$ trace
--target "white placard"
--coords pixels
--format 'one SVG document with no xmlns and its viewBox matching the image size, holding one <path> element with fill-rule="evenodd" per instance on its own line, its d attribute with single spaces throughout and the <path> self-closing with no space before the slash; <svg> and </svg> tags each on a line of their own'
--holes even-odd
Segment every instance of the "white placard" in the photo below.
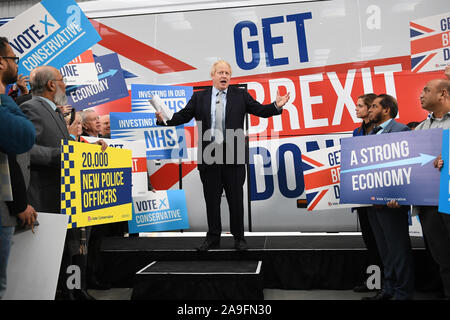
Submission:
<svg viewBox="0 0 450 320">
<path fill-rule="evenodd" d="M 33 234 L 31 230 L 18 232 L 14 235 L 7 270 L 7 288 L 3 300 L 53 300 L 55 296 L 67 229 L 68 220 L 68 216 L 59 214 L 43 213 L 38 213 L 38 218 L 39 226 L 35 227 Z"/>
</svg>

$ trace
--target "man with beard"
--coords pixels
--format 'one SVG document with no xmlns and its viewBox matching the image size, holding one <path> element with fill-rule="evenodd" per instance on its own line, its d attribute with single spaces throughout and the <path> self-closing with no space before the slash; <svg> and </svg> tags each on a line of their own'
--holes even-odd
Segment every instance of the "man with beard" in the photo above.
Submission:
<svg viewBox="0 0 450 320">
<path fill-rule="evenodd" d="M 0 194 L 0 300 L 6 290 L 7 280 L 7 267 L 13 235 L 19 219 L 22 226 L 33 226 L 37 216 L 36 212 L 27 202 L 25 180 L 21 169 L 15 156 L 30 150 L 34 143 L 35 135 L 35 131 L 32 124 L 21 111 L 11 97 L 5 94 L 6 86 L 17 81 L 18 60 L 9 44 L 8 39 L 4 37 L 0 37 L 0 142 L 0 153 L 6 153 L 8 158 L 12 192 L 14 201 L 3 201 L 3 197 Z M 5 183 L 0 178 L 0 184 Z"/>
<path fill-rule="evenodd" d="M 396 201 L 390 201 L 387 206 L 377 205 L 368 208 L 369 216 L 369 221 L 374 233 L 378 249 L 383 265 L 384 275 L 383 288 L 378 294 L 372 297 L 365 297 L 364 300 L 408 300 L 413 298 L 414 290 L 414 279 L 413 260 L 409 232 L 408 214 L 409 206 L 399 206 Z M 369 110 L 369 119 L 375 126 L 370 134 L 384 134 L 395 132 L 409 131 L 410 129 L 405 125 L 398 123 L 394 120 L 398 112 L 398 107 L 396 99 L 389 95 L 385 94 L 380 94 L 373 102 Z"/>
<path fill-rule="evenodd" d="M 58 69 L 50 66 L 40 66 L 30 72 L 30 79 L 32 99 L 25 102 L 20 105 L 23 112 L 34 125 L 36 132 L 36 142 L 30 152 L 30 183 L 27 194 L 30 203 L 38 212 L 55 213 L 60 213 L 61 177 L 61 139 L 72 140 L 68 131 L 62 112 L 57 106 L 66 106 L 67 102 L 65 81 Z M 71 265 L 75 256 L 80 254 L 82 248 L 79 229 L 68 229 L 65 244 L 61 266 L 59 282 L 60 297 L 64 299 L 76 299 L 89 300 L 93 299 L 84 289 L 71 291 L 66 287 L 67 267 Z M 106 143 L 102 140 L 96 143 L 102 145 L 102 151 L 107 147 Z"/>
<path fill-rule="evenodd" d="M 67 98 L 65 94 L 65 84 L 62 76 L 58 69 L 50 66 L 42 66 L 33 70 L 30 74 L 30 81 L 33 98 L 22 104 L 21 108 L 24 113 L 33 124 L 36 130 L 36 142 L 30 152 L 30 185 L 28 191 L 29 201 L 38 211 L 52 213 L 60 213 L 61 141 L 61 139 L 71 140 L 65 121 L 61 112 L 57 105 L 63 106 L 67 104 Z"/>
</svg>

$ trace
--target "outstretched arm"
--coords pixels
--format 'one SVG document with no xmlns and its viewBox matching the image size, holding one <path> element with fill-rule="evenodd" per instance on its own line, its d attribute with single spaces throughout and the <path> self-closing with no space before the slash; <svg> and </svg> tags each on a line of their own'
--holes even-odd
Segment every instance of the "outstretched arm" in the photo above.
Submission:
<svg viewBox="0 0 450 320">
<path fill-rule="evenodd" d="M 282 96 L 279 94 L 279 90 L 277 90 L 276 102 L 276 106 L 279 108 L 281 108 L 288 102 L 290 97 L 290 93 L 288 91 L 287 94 Z"/>
</svg>

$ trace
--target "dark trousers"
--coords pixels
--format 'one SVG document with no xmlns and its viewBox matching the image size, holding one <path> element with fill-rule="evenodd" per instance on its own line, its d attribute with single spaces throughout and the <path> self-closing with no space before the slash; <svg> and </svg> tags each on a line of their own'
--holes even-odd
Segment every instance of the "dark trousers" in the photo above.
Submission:
<svg viewBox="0 0 450 320">
<path fill-rule="evenodd" d="M 382 268 L 382 264 L 380 256 L 378 250 L 374 233 L 370 224 L 369 220 L 369 216 L 368 207 L 360 207 L 355 210 L 357 210 L 358 218 L 361 229 L 362 237 L 364 242 L 367 249 L 368 257 L 368 265 L 376 265 Z"/>
<path fill-rule="evenodd" d="M 414 292 L 414 274 L 413 259 L 410 239 L 409 234 L 408 213 L 404 208 L 392 209 L 386 207 L 378 208 L 371 207 L 369 210 L 369 220 L 375 236 L 378 249 L 384 268 L 384 278 L 383 289 L 387 294 L 391 295 L 396 299 L 412 299 Z"/>
<path fill-rule="evenodd" d="M 450 297 L 450 215 L 448 214 L 438 212 L 436 207 L 428 206 L 430 207 L 420 207 L 420 212 L 419 216 L 423 233 L 427 240 L 428 247 L 433 258 L 439 266 L 441 279 L 446 297 Z"/>
<path fill-rule="evenodd" d="M 107 236 L 110 227 L 108 223 L 104 225 L 95 225 L 90 227 L 90 233 L 88 241 L 87 267 L 87 272 L 88 282 L 103 281 L 104 269 L 101 253 L 101 245 L 103 238 Z"/>
<path fill-rule="evenodd" d="M 242 239 L 244 236 L 244 215 L 243 192 L 243 186 L 245 179 L 246 170 L 244 165 L 211 164 L 213 165 L 203 165 L 199 170 L 203 188 L 204 196 L 206 204 L 208 228 L 207 239 L 213 241 L 219 240 L 222 231 L 220 205 L 222 192 L 225 191 L 230 213 L 230 231 L 236 239 Z"/>
</svg>

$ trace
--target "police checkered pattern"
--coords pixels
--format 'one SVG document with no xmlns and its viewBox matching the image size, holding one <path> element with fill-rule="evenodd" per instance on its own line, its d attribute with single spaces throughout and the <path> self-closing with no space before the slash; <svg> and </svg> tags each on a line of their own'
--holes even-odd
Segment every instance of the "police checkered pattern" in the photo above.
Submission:
<svg viewBox="0 0 450 320">
<path fill-rule="evenodd" d="M 74 161 L 70 160 L 71 156 L 74 152 L 74 146 L 69 144 L 69 140 L 64 140 L 61 146 L 61 214 L 65 214 L 69 216 L 69 224 L 72 228 L 76 228 L 77 226 L 76 222 L 71 222 L 73 221 L 72 217 L 77 214 L 77 210 L 75 202 L 76 194 L 72 189 L 75 185 L 75 176 L 70 174 L 72 173 L 74 168 Z"/>
<path fill-rule="evenodd" d="M 6 154 L 0 152 L 0 200 L 5 201 L 9 201 L 13 200 L 12 197 L 12 192 L 10 180 L 10 176 L 8 163 L 8 159 Z"/>
</svg>

